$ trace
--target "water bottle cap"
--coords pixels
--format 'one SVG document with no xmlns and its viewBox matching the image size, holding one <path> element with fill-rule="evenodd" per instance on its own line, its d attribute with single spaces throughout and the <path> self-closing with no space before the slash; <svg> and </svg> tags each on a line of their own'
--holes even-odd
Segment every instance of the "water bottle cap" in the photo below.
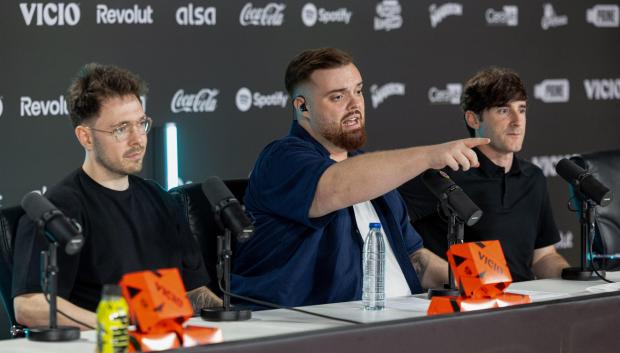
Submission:
<svg viewBox="0 0 620 353">
<path fill-rule="evenodd" d="M 381 223 L 372 222 L 369 224 L 369 228 L 371 229 L 375 228 L 379 228 L 380 229 L 381 227 Z"/>
<path fill-rule="evenodd" d="M 115 284 L 104 284 L 102 294 L 105 296 L 122 296 L 121 287 Z"/>
</svg>

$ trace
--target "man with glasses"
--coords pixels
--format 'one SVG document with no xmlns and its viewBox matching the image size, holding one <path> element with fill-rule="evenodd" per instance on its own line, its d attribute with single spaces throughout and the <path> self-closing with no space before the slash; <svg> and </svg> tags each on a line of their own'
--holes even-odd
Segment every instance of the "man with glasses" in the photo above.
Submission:
<svg viewBox="0 0 620 353">
<path fill-rule="evenodd" d="M 58 278 L 59 309 L 63 314 L 58 316 L 59 324 L 79 325 L 84 329 L 94 327 L 96 320 L 94 312 L 100 299 L 102 286 L 109 283 L 117 283 L 125 273 L 164 268 L 178 268 L 195 311 L 206 306 L 220 306 L 222 301 L 205 286 L 210 282 L 197 244 L 171 197 L 157 184 L 134 175 L 141 171 L 147 144 L 147 136 L 153 121 L 145 115 L 140 99 L 146 88 L 141 80 L 131 72 L 112 66 L 88 63 L 69 87 L 68 98 L 69 110 L 76 137 L 85 150 L 84 164 L 45 194 L 66 216 L 76 219 L 82 226 L 85 242 L 80 253 L 71 256 L 58 252 L 59 273 Z M 48 321 L 48 305 L 41 291 L 39 253 L 47 248 L 47 241 L 37 233 L 33 222 L 23 216 L 19 225 L 15 244 L 14 261 L 13 292 L 16 318 L 19 323 L 28 326 L 46 325 Z"/>
</svg>

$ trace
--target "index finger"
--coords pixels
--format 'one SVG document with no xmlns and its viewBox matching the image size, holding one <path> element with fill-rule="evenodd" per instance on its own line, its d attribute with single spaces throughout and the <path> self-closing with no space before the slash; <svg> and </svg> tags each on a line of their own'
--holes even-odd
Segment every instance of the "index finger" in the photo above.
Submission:
<svg viewBox="0 0 620 353">
<path fill-rule="evenodd" d="M 488 138 L 468 138 L 462 140 L 463 142 L 468 148 L 472 148 L 480 145 L 484 145 L 490 143 L 491 140 Z"/>
</svg>

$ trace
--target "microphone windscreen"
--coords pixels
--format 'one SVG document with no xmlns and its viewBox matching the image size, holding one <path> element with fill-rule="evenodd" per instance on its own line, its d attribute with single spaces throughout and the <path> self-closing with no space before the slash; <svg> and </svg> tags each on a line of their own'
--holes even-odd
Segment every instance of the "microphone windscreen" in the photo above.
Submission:
<svg viewBox="0 0 620 353">
<path fill-rule="evenodd" d="M 460 219 L 464 221 L 467 226 L 472 226 L 478 222 L 482 216 L 483 213 L 478 207 L 459 186 L 458 188 L 448 194 L 448 202 L 455 211 Z"/>
<path fill-rule="evenodd" d="M 598 180 L 586 170 L 578 165 L 573 160 L 564 158 L 557 163 L 556 168 L 556 172 L 565 180 L 572 185 L 586 198 L 603 207 L 608 205 L 612 201 L 613 195 L 612 191 Z"/>
<path fill-rule="evenodd" d="M 574 162 L 566 158 L 559 161 L 556 165 L 556 170 L 557 174 L 561 176 L 565 180 L 571 184 L 575 185 L 578 180 L 580 176 L 586 173 L 585 169 L 584 169 L 579 166 Z"/>
<path fill-rule="evenodd" d="M 33 191 L 28 193 L 22 198 L 21 205 L 28 217 L 35 222 L 43 222 L 46 231 L 45 234 L 52 242 L 56 242 L 63 246 L 66 253 L 72 255 L 80 251 L 83 244 L 84 239 L 81 233 L 81 227 L 78 223 L 67 218 L 63 213 L 38 191 Z"/>
<path fill-rule="evenodd" d="M 211 176 L 204 181 L 201 186 L 202 190 L 204 194 L 207 198 L 212 208 L 218 206 L 221 200 L 234 199 L 234 195 L 232 193 L 220 178 L 216 176 Z"/>
<path fill-rule="evenodd" d="M 442 198 L 442 195 L 446 193 L 455 184 L 446 173 L 440 170 L 430 169 L 422 173 L 422 181 L 431 192 L 435 196 L 440 199 Z"/>
<path fill-rule="evenodd" d="M 452 180 L 446 173 L 440 170 L 430 169 L 422 173 L 422 181 L 426 186 L 441 202 L 446 204 L 456 215 L 457 217 L 469 226 L 475 225 L 482 216 L 482 212 L 463 190 L 457 185 Z"/>
<path fill-rule="evenodd" d="M 242 206 L 222 180 L 218 176 L 213 176 L 206 179 L 201 186 L 202 190 L 214 212 L 219 211 L 222 225 L 228 228 L 232 234 L 236 236 L 239 242 L 247 241 L 253 233 L 254 228 L 252 223 L 245 213 Z"/>
<path fill-rule="evenodd" d="M 22 197 L 21 206 L 22 208 L 30 219 L 35 221 L 41 218 L 46 213 L 55 209 L 54 205 L 48 200 L 38 191 L 31 191 Z"/>
</svg>

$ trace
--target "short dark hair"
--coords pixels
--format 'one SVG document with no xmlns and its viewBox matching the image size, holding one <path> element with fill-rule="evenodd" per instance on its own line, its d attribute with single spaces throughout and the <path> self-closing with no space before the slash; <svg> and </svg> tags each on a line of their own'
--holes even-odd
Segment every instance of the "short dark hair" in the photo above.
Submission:
<svg viewBox="0 0 620 353">
<path fill-rule="evenodd" d="M 306 82 L 313 72 L 320 69 L 327 69 L 336 68 L 347 65 L 354 61 L 351 55 L 337 48 L 320 48 L 314 49 L 306 50 L 296 56 L 289 64 L 286 70 L 285 79 L 286 90 L 292 98 L 293 93 L 299 84 Z"/>
<path fill-rule="evenodd" d="M 488 108 L 502 106 L 512 101 L 519 100 L 527 100 L 527 94 L 523 82 L 515 71 L 507 68 L 493 67 L 489 67 L 480 71 L 467 81 L 461 95 L 460 104 L 463 112 L 472 111 L 481 117 L 481 113 Z M 475 130 L 466 125 L 471 136 L 475 136 Z"/>
<path fill-rule="evenodd" d="M 98 115 L 100 111 L 102 103 L 109 98 L 120 97 L 128 95 L 133 95 L 140 99 L 140 95 L 146 94 L 147 89 L 145 83 L 135 74 L 125 69 L 110 65 L 106 65 L 95 63 L 90 63 L 83 66 L 69 87 L 67 100 L 69 113 L 73 126 L 76 127 L 85 121 Z"/>
</svg>

